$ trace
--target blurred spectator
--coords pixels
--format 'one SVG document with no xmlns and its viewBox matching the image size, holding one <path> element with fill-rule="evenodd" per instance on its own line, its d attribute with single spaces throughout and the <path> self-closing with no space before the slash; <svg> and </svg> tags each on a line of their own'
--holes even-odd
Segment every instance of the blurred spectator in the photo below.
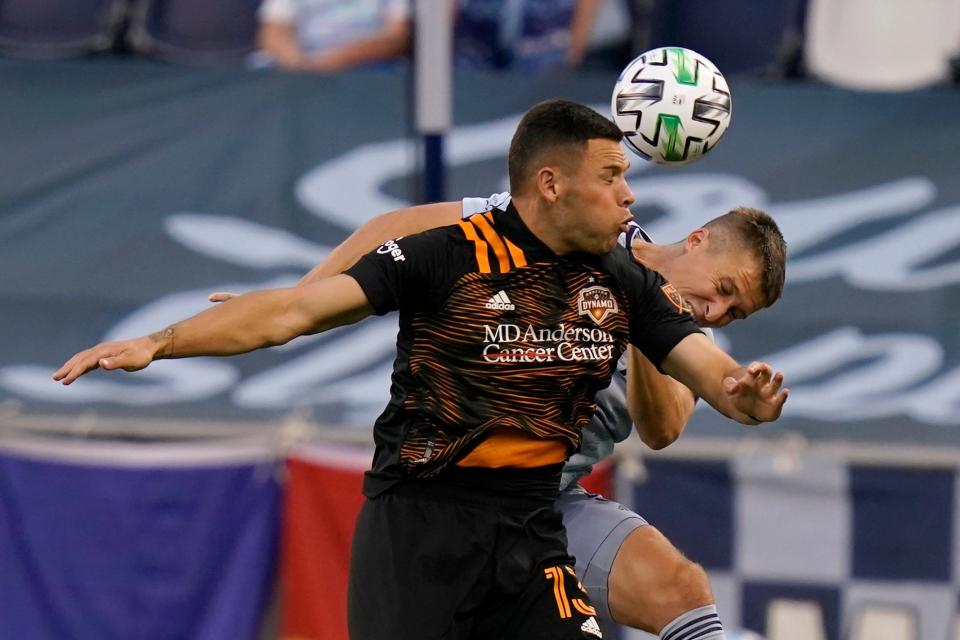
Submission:
<svg viewBox="0 0 960 640">
<path fill-rule="evenodd" d="M 951 56 L 960 54 L 960 4 L 955 0 L 925 0 L 919 3 L 884 3 L 881 11 L 872 0 L 810 0 L 807 17 L 804 56 L 806 67 L 811 76 L 836 85 L 859 90 L 898 91 L 915 89 L 952 80 Z"/>
<path fill-rule="evenodd" d="M 455 43 L 455 62 L 460 68 L 515 69 L 525 71 L 539 71 L 555 68 L 579 66 L 584 59 L 600 0 L 454 0 L 456 4 Z"/>
<path fill-rule="evenodd" d="M 257 64 L 272 64 L 285 69 L 326 72 L 377 64 L 396 59 L 407 53 L 410 45 L 411 24 L 409 0 L 264 0 L 259 12 L 260 22 L 258 41 L 261 50 Z"/>
</svg>

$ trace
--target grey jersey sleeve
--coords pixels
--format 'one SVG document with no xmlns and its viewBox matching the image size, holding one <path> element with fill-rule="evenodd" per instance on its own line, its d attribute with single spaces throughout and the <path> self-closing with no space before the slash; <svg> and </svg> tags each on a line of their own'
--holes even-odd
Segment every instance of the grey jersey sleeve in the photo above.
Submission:
<svg viewBox="0 0 960 640">
<path fill-rule="evenodd" d="M 627 406 L 626 397 L 626 353 L 621 359 L 608 387 L 600 391 L 596 396 L 597 407 L 590 421 L 583 431 L 580 449 L 570 457 L 564 467 L 561 482 L 561 491 L 589 473 L 594 465 L 612 454 L 615 443 L 624 440 L 630 435 L 633 425 Z"/>
<path fill-rule="evenodd" d="M 626 352 L 622 357 L 608 387 L 597 394 L 597 408 L 589 423 L 583 430 L 581 446 L 577 453 L 570 457 L 564 467 L 560 490 L 564 490 L 584 476 L 590 473 L 594 465 L 612 454 L 615 444 L 628 438 L 633 428 L 633 422 L 628 409 L 626 397 L 626 367 L 627 357 Z M 701 329 L 713 341 L 714 335 L 712 329 Z"/>
<path fill-rule="evenodd" d="M 497 209 L 505 211 L 511 199 L 511 194 L 507 192 L 493 194 L 486 198 L 470 197 L 462 199 L 462 217 L 466 218 L 477 213 L 480 213 Z"/>
</svg>

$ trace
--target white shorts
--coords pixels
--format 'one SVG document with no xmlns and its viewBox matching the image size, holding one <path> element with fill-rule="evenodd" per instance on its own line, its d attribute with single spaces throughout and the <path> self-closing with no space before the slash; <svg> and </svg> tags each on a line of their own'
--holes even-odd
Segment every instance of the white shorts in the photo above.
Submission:
<svg viewBox="0 0 960 640">
<path fill-rule="evenodd" d="M 600 616 L 607 621 L 613 621 L 608 604 L 608 577 L 615 558 L 623 542 L 632 531 L 649 523 L 639 515 L 618 503 L 587 492 L 575 482 L 558 496 L 556 506 L 562 515 L 568 538 L 568 552 L 576 558 L 575 570 L 590 596 L 591 601 Z"/>
</svg>

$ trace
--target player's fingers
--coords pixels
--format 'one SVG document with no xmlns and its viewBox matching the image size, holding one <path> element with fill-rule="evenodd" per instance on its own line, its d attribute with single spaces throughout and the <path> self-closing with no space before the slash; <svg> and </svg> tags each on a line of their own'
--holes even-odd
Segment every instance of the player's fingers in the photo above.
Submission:
<svg viewBox="0 0 960 640">
<path fill-rule="evenodd" d="M 773 402 L 772 414 L 769 419 L 771 420 L 775 420 L 779 418 L 782 412 L 783 407 L 789 395 L 788 389 L 784 388 L 774 397 Z"/>
<path fill-rule="evenodd" d="M 68 371 L 72 368 L 72 363 L 75 357 L 75 356 L 69 359 L 59 368 L 52 374 L 52 380 L 58 381 L 62 380 L 66 375 Z"/>
<path fill-rule="evenodd" d="M 98 366 L 96 358 L 87 352 L 83 357 L 75 360 L 70 368 L 61 379 L 62 384 L 68 385 L 82 375 Z"/>
<path fill-rule="evenodd" d="M 773 375 L 769 382 L 762 390 L 765 395 L 775 396 L 783 383 L 784 377 L 782 372 L 778 372 Z"/>
<path fill-rule="evenodd" d="M 65 380 L 83 358 L 88 354 L 90 350 L 86 350 L 77 353 L 65 362 L 53 375 L 53 379 L 57 381 L 61 381 Z"/>
<path fill-rule="evenodd" d="M 748 373 L 756 379 L 758 386 L 766 385 L 770 380 L 772 373 L 771 367 L 765 363 L 761 362 L 753 362 L 748 367 Z"/>
</svg>

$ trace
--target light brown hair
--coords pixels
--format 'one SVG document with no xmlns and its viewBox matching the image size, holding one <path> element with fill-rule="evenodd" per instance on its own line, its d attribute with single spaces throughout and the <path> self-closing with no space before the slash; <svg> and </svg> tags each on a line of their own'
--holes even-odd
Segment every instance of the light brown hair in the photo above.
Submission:
<svg viewBox="0 0 960 640">
<path fill-rule="evenodd" d="M 770 215 L 759 209 L 747 207 L 738 207 L 725 214 L 713 219 L 703 226 L 711 232 L 711 237 L 720 241 L 718 248 L 722 250 L 727 243 L 736 243 L 738 249 L 744 249 L 752 253 L 760 271 L 762 292 L 765 299 L 764 306 L 769 307 L 782 296 L 785 278 L 785 269 L 787 250 L 786 243 L 778 226 Z"/>
</svg>

